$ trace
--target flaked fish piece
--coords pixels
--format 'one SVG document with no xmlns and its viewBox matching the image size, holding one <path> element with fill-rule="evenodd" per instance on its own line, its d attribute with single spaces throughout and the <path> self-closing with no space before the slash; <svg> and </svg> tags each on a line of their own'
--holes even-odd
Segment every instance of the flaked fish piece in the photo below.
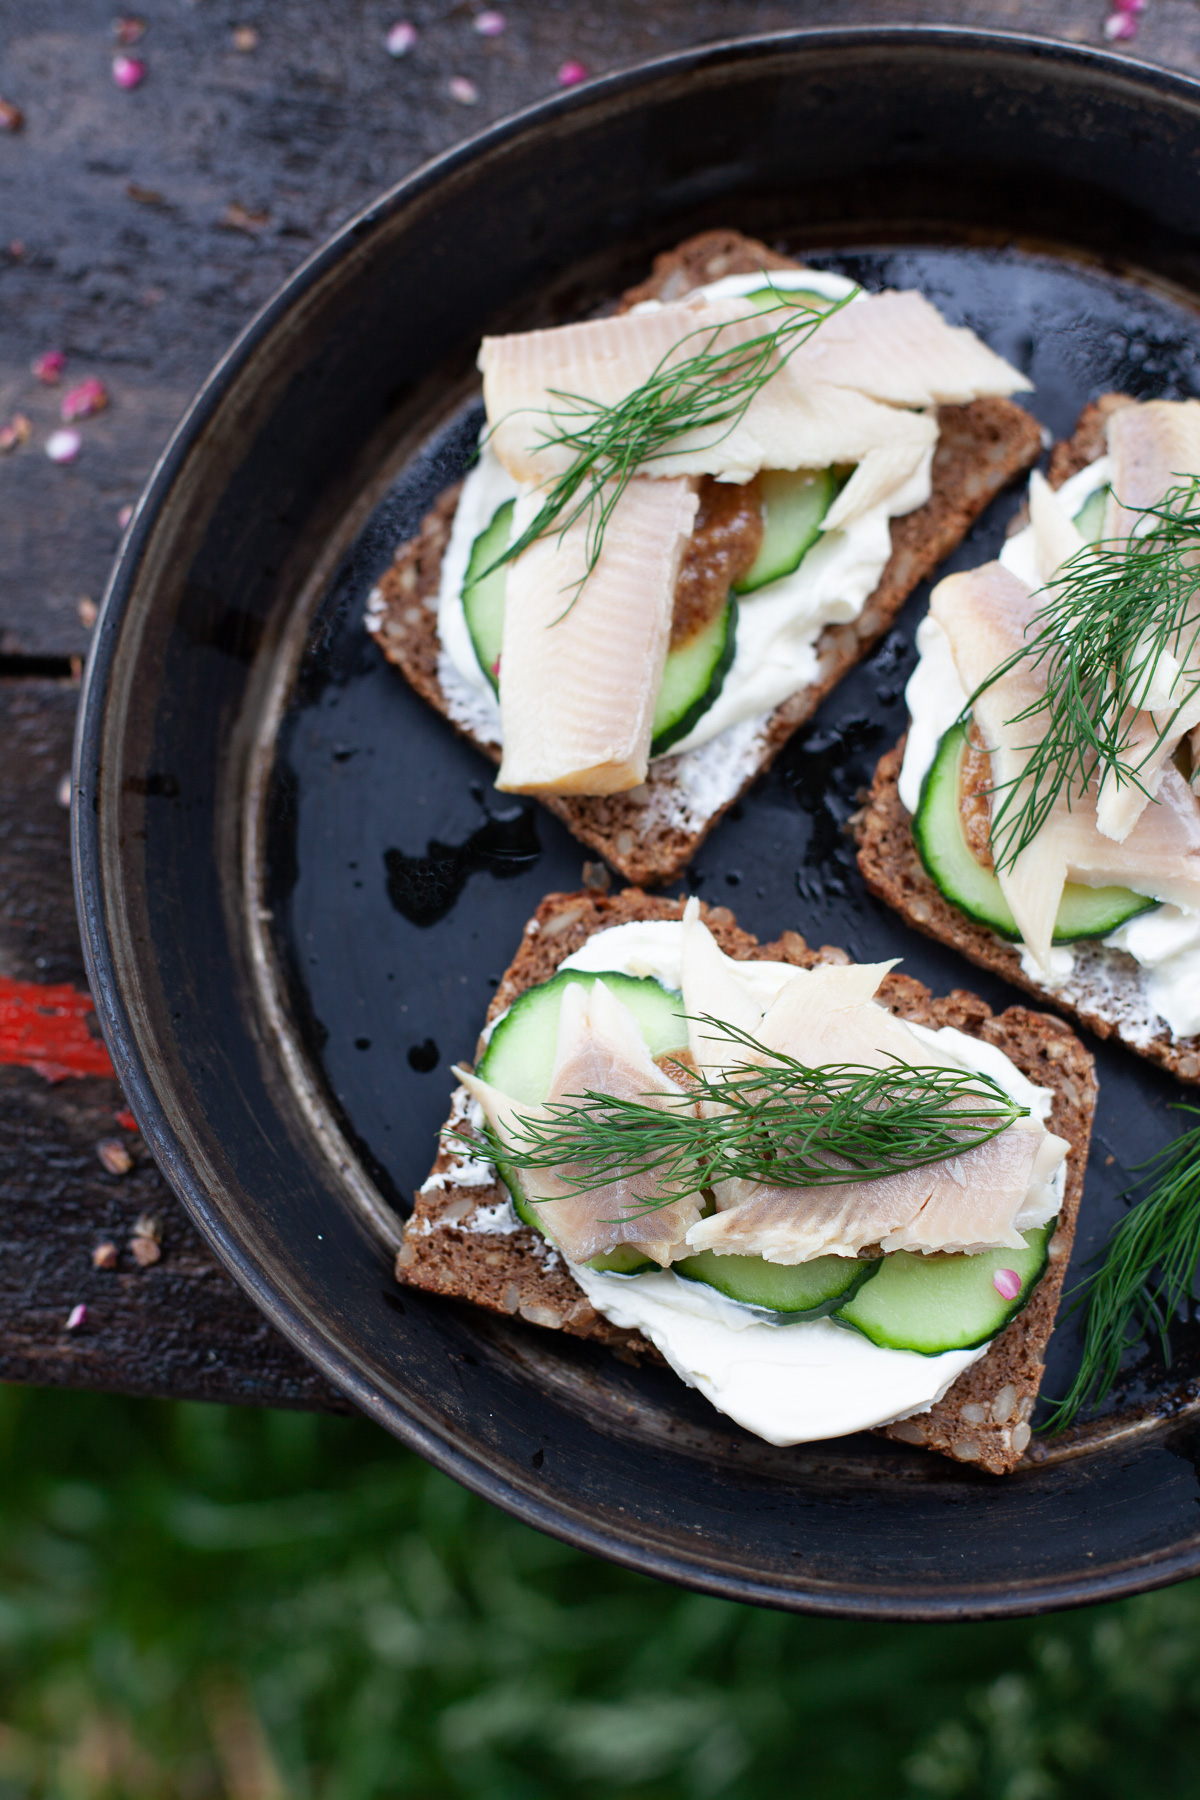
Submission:
<svg viewBox="0 0 1200 1800">
<path fill-rule="evenodd" d="M 970 1251 L 1023 1245 L 1015 1223 L 1033 1199 L 1038 1201 L 1068 1147 L 1034 1118 L 1019 1120 L 999 1136 L 952 1159 L 878 1180 L 815 1188 L 788 1188 L 740 1180 L 722 1183 L 714 1190 L 718 1212 L 695 1223 L 687 1233 L 688 1250 L 763 1256 L 766 1260 L 791 1265 L 829 1254 L 855 1256 L 868 1246 L 925 1251 Z M 748 1022 L 759 997 L 738 975 L 743 966 L 725 957 L 698 916 L 684 917 L 683 998 L 688 1018 L 741 1008 L 736 1021 L 766 1049 L 780 1050 L 809 1067 L 840 1062 L 881 1068 L 901 1063 L 963 1070 L 968 1066 L 928 1033 L 918 1033 L 875 1001 L 878 984 L 893 964 L 821 966 L 810 971 L 794 970 L 754 1026 Z M 750 1051 L 715 1043 L 692 1025 L 693 1057 L 710 1070 L 754 1059 Z"/>
<path fill-rule="evenodd" d="M 761 469 L 820 468 L 863 461 L 874 451 L 908 449 L 911 458 L 937 441 L 936 420 L 911 409 L 1028 389 L 1028 381 L 966 330 L 950 327 L 921 295 L 888 293 L 849 307 L 825 321 L 806 343 L 793 350 L 735 423 L 697 429 L 673 439 L 669 454 L 643 467 L 661 474 L 707 474 L 743 481 Z M 745 301 L 693 298 L 644 313 L 485 340 L 479 357 L 493 446 L 509 471 L 521 481 L 544 481 L 570 467 L 575 453 L 569 446 L 547 447 L 544 436 L 573 423 L 568 394 L 608 407 L 626 399 L 659 369 L 699 353 L 731 351 L 775 328 L 779 315 L 758 313 Z"/>
<path fill-rule="evenodd" d="M 1107 421 L 1107 441 L 1114 468 L 1110 497 L 1106 507 L 1104 534 L 1107 538 L 1126 537 L 1136 522 L 1135 509 L 1157 504 L 1171 488 L 1200 471 L 1200 400 L 1180 402 L 1152 401 L 1125 407 L 1111 413 Z"/>
<path fill-rule="evenodd" d="M 1043 968 L 1048 969 L 1053 930 L 1066 881 L 1096 887 L 1116 885 L 1193 910 L 1200 910 L 1200 809 L 1193 793 L 1170 762 L 1160 770 L 1156 805 L 1146 808 L 1121 843 L 1102 835 L 1097 828 L 1095 790 L 1059 796 L 1041 832 L 998 877 L 1024 943 Z M 930 610 L 949 638 L 960 681 L 968 695 L 1027 642 L 1038 604 L 1025 585 L 997 562 L 947 578 L 934 590 Z M 993 785 L 1006 794 L 1015 783 L 1018 807 L 1029 787 L 1023 778 L 1033 746 L 1045 729 L 1044 717 L 1009 723 L 1029 707 L 1045 703 L 1045 673 L 1026 656 L 974 701 L 974 718 L 990 754 Z"/>
<path fill-rule="evenodd" d="M 1200 722 L 1200 674 L 1200 605 L 1193 606 L 1173 647 L 1160 655 L 1140 699 L 1143 709 L 1127 718 L 1128 749 L 1125 758 L 1139 780 L 1124 780 L 1110 770 L 1103 780 L 1097 806 L 1097 826 L 1102 835 L 1123 842 L 1158 791 L 1159 774 L 1180 743 Z M 1126 537 L 1137 522 L 1136 509 L 1160 502 L 1170 489 L 1200 471 L 1200 401 L 1155 401 L 1124 408 L 1109 417 L 1107 431 L 1113 466 L 1112 487 L 1106 509 L 1105 532 L 1113 537 Z"/>
<path fill-rule="evenodd" d="M 653 1062 L 637 1019 L 600 979 L 591 984 L 571 983 L 564 990 L 560 1012 L 555 1063 L 546 1106 L 521 1106 L 464 1068 L 454 1070 L 502 1141 L 515 1141 L 522 1119 L 547 1118 L 549 1104 L 592 1091 L 652 1105 L 680 1099 L 684 1091 Z M 659 1190 L 653 1177 L 615 1182 L 577 1194 L 553 1171 L 523 1171 L 521 1178 L 526 1195 L 536 1204 L 543 1231 L 569 1260 L 580 1264 L 628 1243 L 664 1267 L 701 1210 L 698 1196 L 670 1203 L 638 1217 L 647 1198 L 655 1198 Z"/>
<path fill-rule="evenodd" d="M 676 582 L 699 502 L 690 481 L 634 479 L 626 486 L 607 524 L 598 562 L 588 575 L 588 523 L 586 518 L 536 541 L 508 567 L 499 684 L 503 758 L 496 786 L 507 792 L 609 794 L 636 788 L 646 779 L 655 709 L 669 642 Z M 517 502 L 513 531 L 518 536 L 536 514 L 541 497 L 535 492 Z"/>
</svg>

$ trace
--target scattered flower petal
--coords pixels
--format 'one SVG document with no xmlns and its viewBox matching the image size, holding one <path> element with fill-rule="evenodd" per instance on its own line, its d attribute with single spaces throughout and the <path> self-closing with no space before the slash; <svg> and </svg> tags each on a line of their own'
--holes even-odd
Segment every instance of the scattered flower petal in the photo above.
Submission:
<svg viewBox="0 0 1200 1800">
<path fill-rule="evenodd" d="M 120 529 L 122 530 L 126 529 L 132 519 L 134 508 L 132 504 L 126 504 L 120 508 L 117 514 L 117 522 Z"/>
<path fill-rule="evenodd" d="M 477 33 L 486 37 L 494 37 L 503 34 L 506 28 L 506 20 L 503 14 L 494 10 L 487 10 L 478 14 L 474 21 L 474 28 Z"/>
<path fill-rule="evenodd" d="M 87 596 L 82 596 L 78 602 L 77 611 L 81 623 L 85 628 L 90 630 L 95 625 L 98 614 L 98 608 L 94 600 Z"/>
<path fill-rule="evenodd" d="M 35 359 L 31 366 L 31 372 L 41 382 L 48 385 L 55 385 L 60 378 L 65 367 L 67 359 L 65 353 L 60 350 L 51 350 Z"/>
<path fill-rule="evenodd" d="M 139 42 L 146 30 L 146 20 L 133 16 L 116 17 L 112 23 L 112 33 L 115 40 L 122 45 L 131 46 Z"/>
<path fill-rule="evenodd" d="M 1104 24 L 1104 35 L 1110 41 L 1130 41 L 1136 37 L 1138 29 L 1138 21 L 1136 15 L 1128 12 L 1120 11 L 1109 15 Z"/>
<path fill-rule="evenodd" d="M 110 1241 L 106 1241 L 94 1246 L 92 1253 L 92 1264 L 94 1269 L 101 1270 L 111 1270 L 117 1266 L 119 1253 L 116 1245 Z"/>
<path fill-rule="evenodd" d="M 1010 1301 L 1016 1298 L 1021 1291 L 1022 1283 L 1020 1276 L 1015 1271 L 1007 1269 L 1000 1269 L 993 1274 L 993 1286 L 1003 1298 Z"/>
<path fill-rule="evenodd" d="M 413 23 L 402 21 L 392 25 L 384 40 L 387 53 L 396 58 L 404 57 L 412 48 L 417 40 L 417 31 Z"/>
<path fill-rule="evenodd" d="M 98 1142 L 95 1147 L 97 1156 L 104 1169 L 110 1174 L 117 1176 L 128 1174 L 133 1169 L 133 1159 L 124 1143 L 118 1139 L 106 1139 Z"/>
<path fill-rule="evenodd" d="M 72 797 L 72 783 L 70 774 L 64 774 L 60 779 L 56 789 L 56 803 L 65 810 L 69 810 Z"/>
<path fill-rule="evenodd" d="M 71 429 L 64 429 L 53 432 L 47 440 L 45 447 L 45 453 L 53 462 L 63 464 L 73 462 L 78 456 L 82 447 L 82 439 L 78 431 Z"/>
<path fill-rule="evenodd" d="M 160 206 L 165 204 L 165 198 L 161 191 L 146 187 L 132 180 L 126 183 L 125 191 L 128 197 L 143 205 Z"/>
<path fill-rule="evenodd" d="M 448 82 L 448 91 L 451 97 L 457 102 L 464 105 L 474 105 L 478 101 L 479 91 L 475 83 L 467 77 L 455 76 Z"/>
<path fill-rule="evenodd" d="M 130 1250 L 139 1266 L 145 1268 L 157 1263 L 161 1256 L 161 1223 L 157 1218 L 147 1215 L 141 1215 L 136 1222 L 129 1243 Z"/>
<path fill-rule="evenodd" d="M 115 1122 L 124 1129 L 136 1132 L 138 1128 L 137 1121 L 131 1110 L 126 1107 L 114 1114 Z"/>
<path fill-rule="evenodd" d="M 92 376 L 85 378 L 63 396 L 60 406 L 60 414 L 65 423 L 88 417 L 106 408 L 110 400 L 105 385 L 99 378 Z"/>
<path fill-rule="evenodd" d="M 566 87 L 577 85 L 587 80 L 589 72 L 585 64 L 577 60 L 569 60 L 560 66 L 557 77 L 559 85 Z"/>
<path fill-rule="evenodd" d="M 29 440 L 32 430 L 32 424 L 28 417 L 22 413 L 15 413 L 9 424 L 0 429 L 0 453 L 8 452 Z"/>
<path fill-rule="evenodd" d="M 245 53 L 251 52 L 257 48 L 259 41 L 259 32 L 255 27 L 246 25 L 234 27 L 232 35 L 233 48 L 237 51 Z"/>
<path fill-rule="evenodd" d="M 73 1307 L 66 1321 L 66 1329 L 70 1331 L 78 1329 L 87 1321 L 87 1307 L 81 1303 Z"/>
<path fill-rule="evenodd" d="M 140 59 L 118 55 L 112 61 L 112 77 L 116 85 L 125 90 L 131 90 L 139 86 L 146 76 L 146 65 Z"/>
<path fill-rule="evenodd" d="M 24 115 L 20 108 L 8 101 L 0 98 L 0 130 L 15 132 L 21 129 L 24 123 Z"/>
<path fill-rule="evenodd" d="M 249 209 L 235 201 L 228 204 L 220 223 L 227 228 L 241 231 L 252 235 L 262 230 L 269 221 L 269 213 L 266 209 L 258 210 Z"/>
<path fill-rule="evenodd" d="M 17 238 L 10 240 L 7 248 L 9 256 L 15 260 L 19 260 L 23 258 L 25 254 L 26 247 L 23 241 Z"/>
</svg>

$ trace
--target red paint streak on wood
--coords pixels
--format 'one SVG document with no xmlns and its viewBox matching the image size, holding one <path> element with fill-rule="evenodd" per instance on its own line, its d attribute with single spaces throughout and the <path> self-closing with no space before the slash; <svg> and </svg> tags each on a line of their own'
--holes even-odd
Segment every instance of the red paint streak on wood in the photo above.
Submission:
<svg viewBox="0 0 1200 1800">
<path fill-rule="evenodd" d="M 66 984 L 51 986 L 0 978 L 0 1062 L 30 1067 L 53 1083 L 69 1076 L 115 1076 L 112 1064 L 102 1040 L 88 1032 L 87 1016 L 94 1011 L 92 998 Z"/>
</svg>

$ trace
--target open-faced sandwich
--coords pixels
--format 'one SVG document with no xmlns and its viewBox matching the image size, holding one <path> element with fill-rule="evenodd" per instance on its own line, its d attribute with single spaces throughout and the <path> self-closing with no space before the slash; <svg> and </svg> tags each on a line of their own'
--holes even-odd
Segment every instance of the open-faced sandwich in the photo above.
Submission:
<svg viewBox="0 0 1200 1800">
<path fill-rule="evenodd" d="M 1024 1454 L 1078 1208 L 1095 1094 L 1091 1058 L 1062 1021 L 1017 1007 L 998 1016 L 963 991 L 939 1000 L 888 964 L 855 966 L 839 949 L 810 950 L 794 931 L 762 947 L 723 910 L 627 892 L 553 896 L 543 902 L 495 996 L 474 1070 L 462 1069 L 438 1157 L 407 1225 L 395 1272 L 403 1283 L 631 1350 L 656 1352 L 721 1411 L 771 1443 L 791 1444 L 875 1427 L 1000 1474 Z"/>
<path fill-rule="evenodd" d="M 657 259 L 652 279 L 626 294 L 614 316 L 484 340 L 480 355 L 487 420 L 476 462 L 462 483 L 446 492 L 369 597 L 367 628 L 417 691 L 496 763 L 502 790 L 541 797 L 581 840 L 637 882 L 666 882 L 843 673 L 885 632 L 909 592 L 936 567 L 996 493 L 1040 454 L 1038 424 L 1008 397 L 1031 384 L 966 329 L 952 328 L 918 292 L 867 294 L 842 277 L 805 268 L 734 232 L 710 232 Z"/>
<path fill-rule="evenodd" d="M 1198 401 L 1135 403 L 1113 394 L 1087 409 L 1074 439 L 1056 449 L 1047 479 L 1032 476 L 1028 524 L 1009 539 L 998 562 L 942 581 L 916 637 L 921 659 L 906 689 L 911 721 L 906 741 L 880 762 L 869 802 L 857 820 L 860 865 L 869 886 L 919 929 L 1076 1015 L 1103 1037 L 1111 1034 L 1187 1081 L 1200 1081 L 1200 424 Z"/>
</svg>

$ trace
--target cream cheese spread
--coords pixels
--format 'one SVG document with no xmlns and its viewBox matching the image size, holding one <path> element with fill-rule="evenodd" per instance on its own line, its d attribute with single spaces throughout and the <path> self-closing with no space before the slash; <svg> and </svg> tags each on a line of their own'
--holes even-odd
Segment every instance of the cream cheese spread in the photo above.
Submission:
<svg viewBox="0 0 1200 1800">
<path fill-rule="evenodd" d="M 1146 999 L 1177 1038 L 1200 1032 L 1200 916 L 1166 903 L 1132 919 L 1101 941 L 1105 947 L 1128 953 L 1146 972 Z M 939 741 L 965 709 L 968 699 L 957 674 L 949 638 L 934 617 L 927 615 L 916 630 L 917 665 L 905 689 L 910 721 L 898 790 L 900 799 L 910 815 L 917 811 L 924 778 L 934 759 Z M 1090 496 L 1112 479 L 1112 461 L 1106 455 L 1081 470 L 1056 491 L 1066 516 L 1074 518 Z M 1028 526 L 1007 541 L 998 560 L 1033 590 L 1041 586 L 1033 528 Z M 1027 950 L 1022 949 L 1022 968 L 1028 977 L 1051 991 L 1071 979 L 1077 958 L 1068 945 L 1051 949 L 1049 972 L 1041 967 Z"/>
<path fill-rule="evenodd" d="M 717 699 L 686 736 L 670 747 L 671 757 L 708 744 L 750 721 L 762 726 L 781 702 L 814 682 L 818 674 L 817 642 L 825 626 L 856 620 L 879 581 L 891 553 L 890 518 L 912 512 L 930 498 L 932 448 L 915 468 L 844 526 L 826 531 L 793 572 L 739 600 L 735 655 Z M 485 430 L 478 460 L 464 482 L 442 566 L 438 605 L 439 680 L 454 716 L 485 742 L 501 743 L 499 703 L 475 656 L 462 604 L 462 587 L 473 544 L 502 504 L 523 491 L 487 445 Z M 839 300 L 854 290 L 855 283 L 826 271 L 788 270 L 727 277 L 699 291 L 707 298 L 740 298 L 772 284 L 781 291 L 800 290 Z M 650 300 L 636 310 L 655 310 L 661 303 Z"/>
<path fill-rule="evenodd" d="M 671 1271 L 621 1278 L 571 1264 L 571 1273 L 596 1308 L 618 1325 L 643 1332 L 687 1384 L 696 1387 L 714 1406 L 768 1442 L 783 1445 L 847 1434 L 930 1409 L 962 1371 L 985 1354 L 987 1346 L 930 1357 L 876 1346 L 857 1333 L 824 1319 L 780 1326 L 765 1322 L 751 1310 Z M 654 978 L 675 989 L 681 982 L 682 925 L 675 921 L 632 922 L 597 933 L 559 966 L 561 971 L 611 972 Z M 992 1076 L 1013 1098 L 1044 1120 L 1052 1103 L 1050 1091 L 1031 1084 L 998 1048 L 947 1027 L 934 1032 L 913 1024 L 908 1029 L 948 1050 L 967 1066 Z M 760 985 L 764 1011 L 796 972 L 789 964 L 753 961 L 739 968 Z M 1065 1169 L 1056 1171 L 1052 1208 L 1033 1206 L 1015 1221 L 1022 1231 L 1046 1222 L 1061 1206 Z"/>
</svg>

